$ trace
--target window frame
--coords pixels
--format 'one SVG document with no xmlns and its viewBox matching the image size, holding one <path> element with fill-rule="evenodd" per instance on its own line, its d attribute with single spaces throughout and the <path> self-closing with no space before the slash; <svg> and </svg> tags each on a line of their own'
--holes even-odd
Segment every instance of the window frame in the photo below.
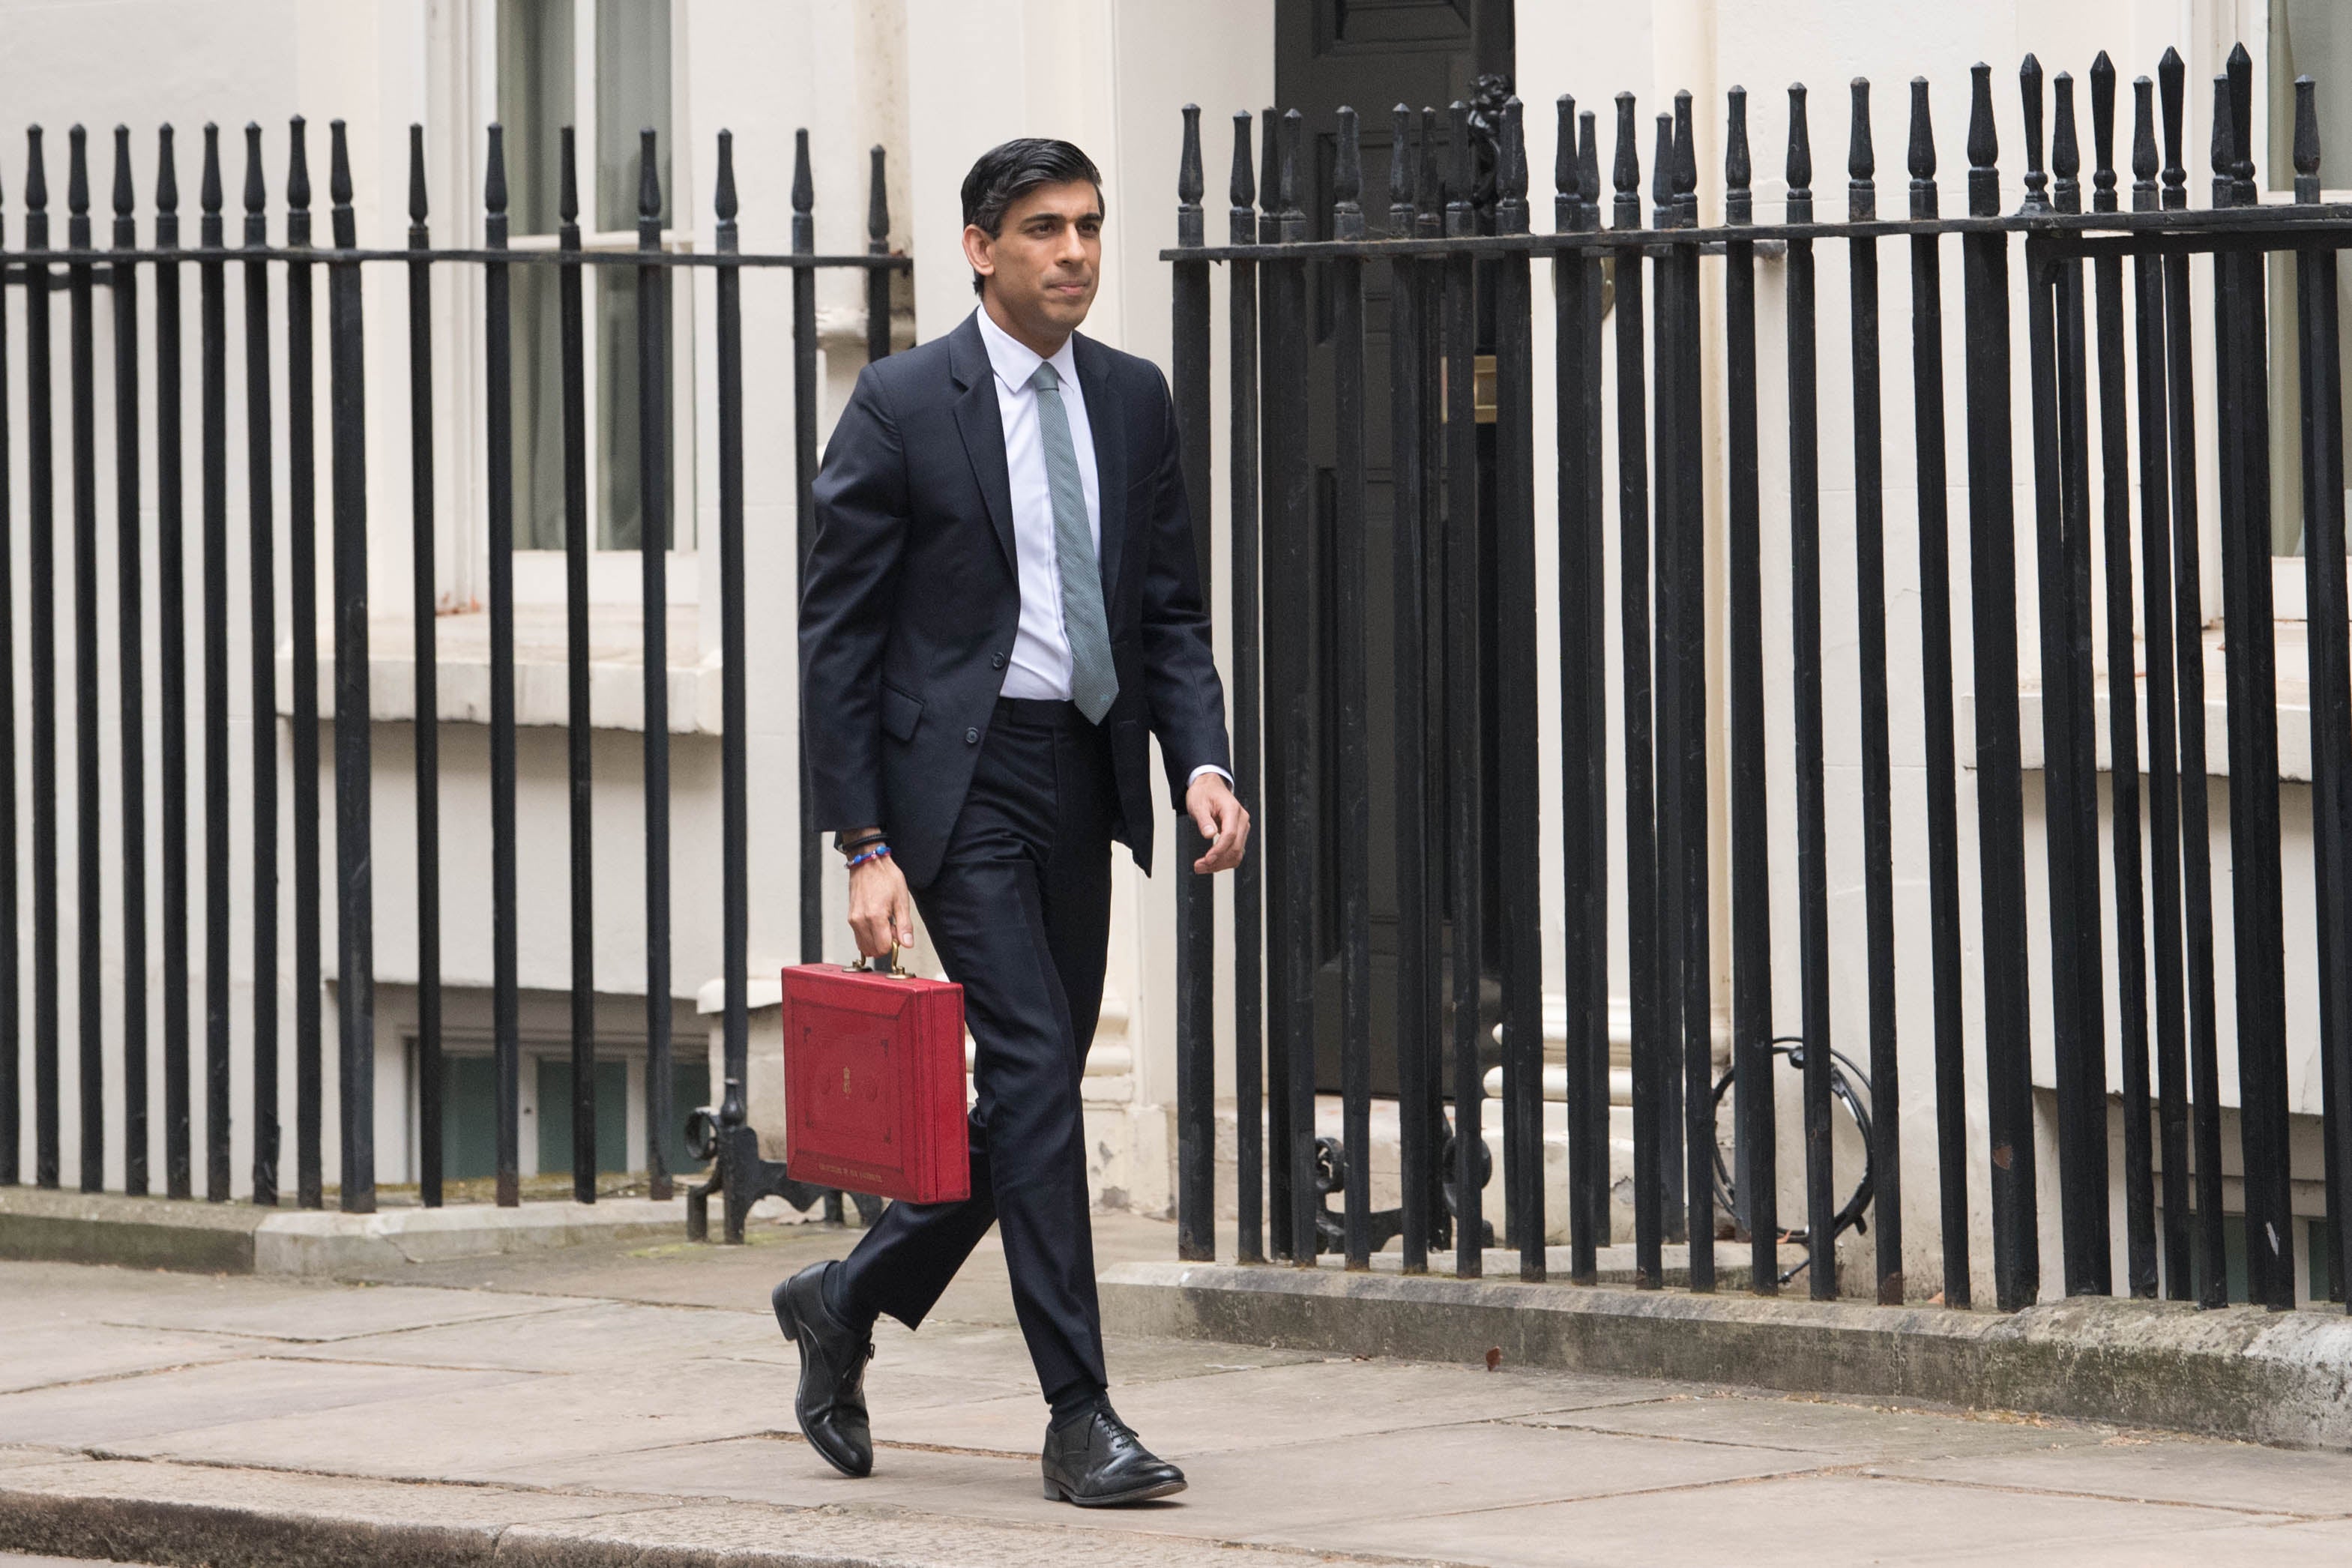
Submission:
<svg viewBox="0 0 2352 1568">
<path fill-rule="evenodd" d="M 666 603 L 672 606 L 698 606 L 701 598 L 698 547 L 694 269 L 674 268 L 667 296 L 670 354 L 669 416 L 674 460 L 669 476 L 671 545 L 667 552 Z M 580 174 L 585 207 L 581 242 L 583 252 L 634 253 L 640 247 L 636 229 L 596 229 L 594 149 L 598 146 L 597 0 L 569 0 L 572 16 L 572 123 L 576 145 L 587 152 Z M 678 193 L 691 187 L 685 69 L 688 0 L 670 0 L 670 224 L 659 233 L 664 252 L 692 254 L 698 237 L 688 216 L 694 209 Z M 593 275 L 583 279 L 583 393 L 592 447 L 586 520 L 592 540 L 601 538 L 603 497 L 595 444 L 602 390 L 600 344 L 602 322 Z M 589 551 L 589 600 L 592 605 L 635 607 L 642 605 L 642 550 L 634 547 Z M 510 559 L 517 604 L 560 604 L 567 598 L 566 551 L 517 546 Z M 480 0 L 475 14 L 478 121 L 486 124 L 499 119 L 499 0 Z M 510 235 L 507 247 L 517 252 L 553 253 L 560 246 L 558 235 Z M 488 495 L 487 442 L 478 449 L 478 493 Z M 485 527 L 477 552 L 477 564 L 487 582 L 488 538 Z"/>
</svg>

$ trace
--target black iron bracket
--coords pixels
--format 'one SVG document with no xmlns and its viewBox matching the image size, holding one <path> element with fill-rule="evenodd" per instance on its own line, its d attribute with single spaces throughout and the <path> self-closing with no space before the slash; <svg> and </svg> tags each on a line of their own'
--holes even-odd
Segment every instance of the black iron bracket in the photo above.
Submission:
<svg viewBox="0 0 2352 1568">
<path fill-rule="evenodd" d="M 1316 1190 L 1320 1196 L 1315 1220 L 1318 1252 L 1344 1254 L 1346 1250 L 1345 1217 L 1329 1207 L 1330 1195 L 1344 1191 L 1347 1170 L 1347 1152 L 1341 1139 L 1319 1135 L 1316 1141 Z M 1454 1169 L 1455 1141 L 1449 1131 L 1441 1150 L 1439 1167 L 1444 1173 L 1442 1200 L 1430 1205 L 1429 1246 L 1437 1251 L 1453 1247 L 1454 1222 L 1459 1206 L 1451 1172 Z M 1401 1206 L 1370 1212 L 1367 1216 L 1370 1252 L 1377 1254 L 1402 1234 L 1404 1209 Z M 1493 1172 L 1492 1154 L 1481 1145 L 1480 1188 L 1490 1183 Z M 1481 1248 L 1489 1248 L 1496 1245 L 1492 1222 L 1481 1219 Z"/>
<path fill-rule="evenodd" d="M 741 1086 L 730 1078 L 720 1107 L 701 1107 L 688 1113 L 685 1134 L 689 1152 L 710 1164 L 709 1179 L 686 1192 L 688 1238 L 698 1242 L 708 1242 L 709 1198 L 716 1193 L 723 1201 L 723 1239 L 729 1245 L 741 1245 L 750 1211 L 762 1196 L 779 1196 L 803 1214 L 822 1202 L 825 1222 L 839 1225 L 845 1218 L 842 1192 L 793 1180 L 783 1163 L 766 1160 L 760 1152 L 759 1135 L 744 1117 Z M 879 1219 L 883 1200 L 869 1194 L 847 1194 L 866 1227 Z"/>
</svg>

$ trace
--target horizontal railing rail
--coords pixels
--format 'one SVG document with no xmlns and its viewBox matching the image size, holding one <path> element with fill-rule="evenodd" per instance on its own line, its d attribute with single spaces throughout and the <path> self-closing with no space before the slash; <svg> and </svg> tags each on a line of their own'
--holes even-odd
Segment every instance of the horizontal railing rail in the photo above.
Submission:
<svg viewBox="0 0 2352 1568">
<path fill-rule="evenodd" d="M 1941 213 L 1927 81 L 1911 83 L 1906 217 L 1880 216 L 1868 82 L 1853 82 L 1843 211 L 1817 217 L 1805 89 L 1790 89 L 1783 221 L 1757 222 L 1745 90 L 1726 97 L 1723 222 L 1700 225 L 1690 94 L 1658 114 L 1646 220 L 1634 98 L 1620 93 L 1608 208 L 1595 115 L 1560 98 L 1552 231 L 1533 233 L 1519 100 L 1393 110 L 1385 215 L 1368 210 L 1357 114 L 1339 110 L 1328 166 L 1307 162 L 1300 113 L 1235 114 L 1229 242 L 1208 240 L 1197 109 L 1185 110 L 1173 268 L 1175 393 L 1202 539 L 1210 536 L 1212 267 L 1227 271 L 1231 591 L 1237 786 L 1265 825 L 1236 880 L 1230 1072 L 1237 1257 L 1362 1268 L 1392 1238 L 1408 1273 L 1450 1245 L 1458 1276 L 1485 1267 L 1489 1045 L 1498 1053 L 1504 1234 L 1525 1279 L 1548 1275 L 1547 1167 L 1565 1166 L 1567 1277 L 1590 1284 L 1623 1226 L 1635 1284 L 1662 1286 L 1675 1241 L 1692 1289 L 1717 1287 L 1719 1239 L 1737 1238 L 1751 1289 L 1839 1293 L 1838 1237 L 1887 1304 L 1928 1294 L 1906 1264 L 1905 1137 L 1930 1131 L 1938 1300 L 1971 1303 L 1973 1215 L 1989 1215 L 1994 1300 L 2014 1310 L 2043 1291 L 2036 1149 L 2055 1142 L 2062 1287 L 2224 1303 L 2242 1224 L 2245 1298 L 2275 1308 L 2344 1296 L 2352 1247 L 2352 718 L 2336 251 L 2352 244 L 2352 205 L 2321 202 L 2315 91 L 2295 83 L 2293 201 L 2258 200 L 2250 57 L 2240 47 L 2214 83 L 2211 206 L 2188 206 L 2182 59 L 2133 83 L 2128 211 L 2116 163 L 2116 71 L 2103 53 L 2089 69 L 2090 181 L 2071 77 L 2059 74 L 2046 171 L 2042 68 L 2023 62 L 2024 203 L 2004 211 L 1989 68 L 1973 68 L 1963 215 Z M 2272 565 L 2273 385 L 2297 397 L 2309 679 L 2312 929 L 2286 925 Z M 1180 884 L 1179 1250 L 1217 1254 L 1216 940 L 1207 899 Z M 1889 488 L 1879 272 L 1885 241 L 1909 263 L 1911 498 Z M 2227 731 L 2226 929 L 2218 932 L 2207 732 L 2205 574 L 2219 565 Z M 1836 824 L 1860 908 L 1832 911 L 1829 648 L 1853 660 Z M 1897 919 L 1896 707 L 1915 712 L 1924 800 L 1900 859 L 1925 903 Z M 1824 408 L 1816 254 L 1843 247 L 1848 360 Z M 1918 641 L 1890 647 L 1889 501 L 1914 520 Z M 1630 1162 L 1612 1153 L 1612 959 L 1630 991 Z M 1395 1211 L 1371 1209 L 1375 1068 L 1395 1084 Z M 2290 1052 L 2318 1064 L 2321 1159 L 2294 1168 Z M 1536 443 L 1536 264 L 1549 268 L 1553 430 Z M 1538 647 L 1538 497 L 1557 512 L 1556 647 Z M 1792 1179 L 1802 1223 L 1784 1224 L 1777 1062 L 1801 1076 Z M 1852 514 L 1850 605 L 1828 602 L 1823 496 Z M 1565 995 L 1562 1060 L 1544 1063 L 1544 942 Z M 1374 888 L 1393 889 L 1392 963 L 1374 1008 Z M 2200 465 L 2218 477 L 2220 562 L 2206 563 Z M 1367 679 L 1386 687 L 1391 753 L 1374 756 Z M 2026 765 L 2023 695 L 2038 680 L 2043 759 Z M 1963 878 L 1962 757 L 1974 797 L 1975 877 Z M 1304 184 L 1321 178 L 1330 238 L 1309 238 Z M 2289 1001 L 2288 942 L 2307 943 L 2315 978 Z M 1959 330 L 1947 332 L 1943 268 L 1958 252 Z M 2294 365 L 2270 366 L 2273 312 L 2291 321 Z M 2037 1113 L 2034 1048 L 2048 1045 L 2053 1113 Z M 2224 1082 L 2220 1008 L 2234 1007 L 2236 1083 Z M 2325 1187 L 2306 1243 L 2294 1179 Z M 2238 1120 L 2241 1174 L 2224 1175 L 2224 1108 Z M 1558 670 L 1557 718 L 1537 721 L 1543 665 Z M 1558 875 L 1564 923 L 1544 926 L 1542 875 Z M 2272 294 L 2265 256 L 2288 258 L 2294 292 Z M 1959 509 L 1968 576 L 1956 593 L 1952 510 Z M 2030 997 L 2034 950 L 2047 953 L 2048 1003 Z M 1727 1001 L 1731 1062 L 1719 1073 L 1714 1035 Z M 1384 545 L 1367 500 L 1375 480 L 1388 489 Z M 1756 262 L 1771 252 L 1780 286 L 1759 300 Z M 1824 472 L 1824 415 L 1848 468 Z M 2045 887 L 2029 896 L 2028 852 L 2038 837 Z M 1318 1125 L 1318 1096 L 1337 1088 L 1337 1128 Z M 2040 825 L 2028 818 L 2026 773 L 2042 773 Z M 1559 793 L 1539 801 L 1544 731 Z M 1768 331 L 1782 387 L 1759 386 Z M 1538 826 L 1557 814 L 1549 872 Z"/>
</svg>

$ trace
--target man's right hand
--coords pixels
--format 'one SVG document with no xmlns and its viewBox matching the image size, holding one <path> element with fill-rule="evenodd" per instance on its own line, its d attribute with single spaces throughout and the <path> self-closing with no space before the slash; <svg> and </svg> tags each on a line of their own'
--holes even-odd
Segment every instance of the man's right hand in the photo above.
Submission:
<svg viewBox="0 0 2352 1568">
<path fill-rule="evenodd" d="M 915 942 L 911 899 L 904 878 L 894 860 L 885 856 L 863 863 L 849 869 L 849 923 L 862 956 L 881 957 L 890 953 L 894 946 L 911 947 Z"/>
</svg>

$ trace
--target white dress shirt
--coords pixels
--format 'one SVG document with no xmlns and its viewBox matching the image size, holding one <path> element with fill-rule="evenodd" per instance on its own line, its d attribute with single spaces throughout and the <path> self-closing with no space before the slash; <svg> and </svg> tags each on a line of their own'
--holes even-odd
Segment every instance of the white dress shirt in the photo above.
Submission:
<svg viewBox="0 0 2352 1568">
<path fill-rule="evenodd" d="M 1014 699 L 1069 700 L 1072 694 L 1072 658 L 1065 622 L 1055 520 L 1039 422 L 1037 393 L 1029 384 L 1041 362 L 1054 365 L 1079 471 L 1089 532 L 1099 562 L 1101 542 L 1099 478 L 1088 416 L 1071 338 L 1047 361 L 1004 331 L 982 307 L 974 314 L 992 370 L 1005 445 L 1020 605 L 1019 618 L 1001 695 Z M 1232 777 L 1215 764 L 1202 764 L 1187 778 L 1188 784 L 1204 772 Z"/>
</svg>

